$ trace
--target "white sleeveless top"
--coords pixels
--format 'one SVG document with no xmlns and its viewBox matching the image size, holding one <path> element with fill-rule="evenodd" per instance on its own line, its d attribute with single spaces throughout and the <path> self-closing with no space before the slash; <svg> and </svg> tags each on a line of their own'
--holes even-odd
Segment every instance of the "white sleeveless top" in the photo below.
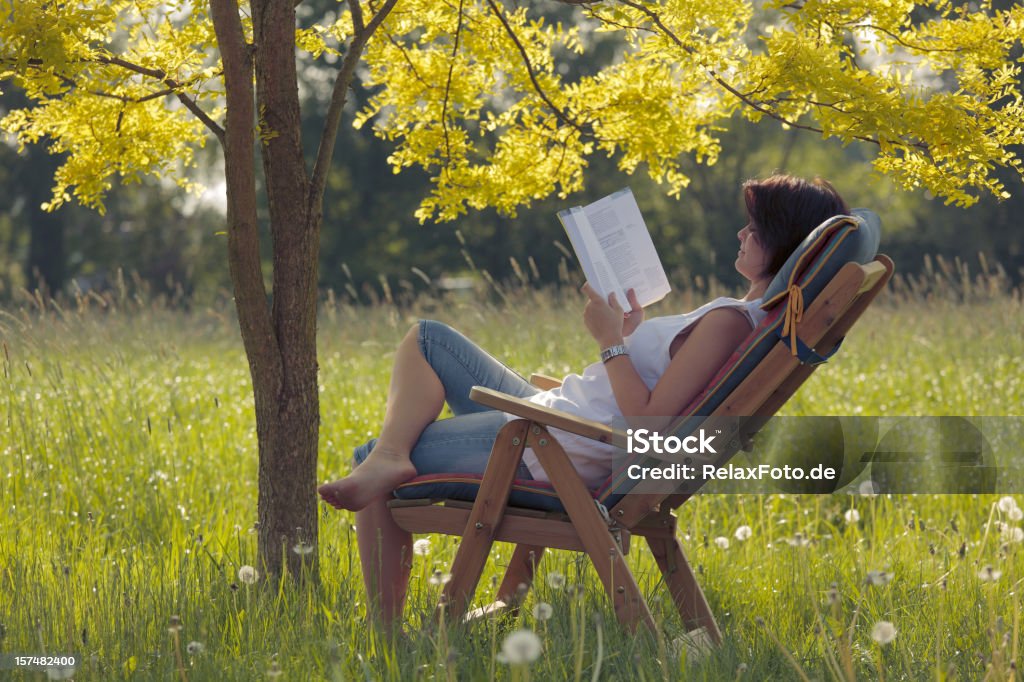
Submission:
<svg viewBox="0 0 1024 682">
<path fill-rule="evenodd" d="M 670 347 L 673 340 L 713 309 L 724 307 L 734 308 L 744 313 L 753 327 L 757 326 L 766 314 L 760 309 L 761 299 L 748 302 L 733 298 L 719 297 L 688 313 L 645 320 L 624 342 L 630 353 L 629 357 L 639 375 L 649 390 L 653 389 L 670 364 Z M 571 374 L 565 377 L 561 386 L 532 396 L 527 400 L 533 403 L 556 409 L 605 424 L 611 424 L 614 419 L 623 416 L 614 395 L 604 364 L 599 361 L 587 367 L 582 374 Z M 552 434 L 562 446 L 586 485 L 592 489 L 600 486 L 611 473 L 615 447 L 557 429 L 549 428 Z M 522 459 L 535 480 L 548 481 L 548 477 L 532 449 L 526 448 Z M 508 414 L 509 421 L 517 417 Z"/>
</svg>

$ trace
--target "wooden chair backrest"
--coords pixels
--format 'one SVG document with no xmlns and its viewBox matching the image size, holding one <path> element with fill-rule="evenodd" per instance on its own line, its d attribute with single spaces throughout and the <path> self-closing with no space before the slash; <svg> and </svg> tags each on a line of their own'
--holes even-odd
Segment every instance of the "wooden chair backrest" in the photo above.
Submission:
<svg viewBox="0 0 1024 682">
<path fill-rule="evenodd" d="M 768 354 L 705 420 L 720 424 L 723 417 L 738 430 L 734 433 L 727 433 L 716 442 L 726 442 L 726 450 L 720 454 L 721 462 L 727 461 L 776 413 L 814 371 L 815 366 L 801 363 L 792 353 L 788 340 L 780 339 Z M 841 269 L 804 312 L 797 331 L 801 339 L 820 354 L 825 355 L 838 344 L 892 276 L 894 263 L 887 256 L 879 255 L 877 259 L 867 264 L 848 263 Z M 641 482 L 622 498 L 610 511 L 611 519 L 618 525 L 628 529 L 642 523 L 648 516 L 666 513 L 684 503 L 696 490 L 672 493 L 658 491 L 663 484 L 646 484 Z M 679 419 L 678 425 L 692 417 Z"/>
</svg>

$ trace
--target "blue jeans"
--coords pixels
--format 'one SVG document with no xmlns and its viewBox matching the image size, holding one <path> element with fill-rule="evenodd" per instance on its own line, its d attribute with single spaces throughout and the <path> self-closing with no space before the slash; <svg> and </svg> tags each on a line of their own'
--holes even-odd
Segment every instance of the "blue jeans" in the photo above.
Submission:
<svg viewBox="0 0 1024 682">
<path fill-rule="evenodd" d="M 520 397 L 528 397 L 540 391 L 525 379 L 488 354 L 463 335 L 445 324 L 423 319 L 419 323 L 419 344 L 421 352 L 443 384 L 446 402 L 455 416 L 433 422 L 423 432 L 411 452 L 411 460 L 419 475 L 446 473 L 484 473 L 497 432 L 508 422 L 506 414 L 471 401 L 468 395 L 472 386 L 478 385 Z M 376 438 L 354 449 L 354 460 L 357 465 L 366 458 L 376 443 Z M 523 479 L 533 478 L 521 462 L 515 477 Z"/>
</svg>

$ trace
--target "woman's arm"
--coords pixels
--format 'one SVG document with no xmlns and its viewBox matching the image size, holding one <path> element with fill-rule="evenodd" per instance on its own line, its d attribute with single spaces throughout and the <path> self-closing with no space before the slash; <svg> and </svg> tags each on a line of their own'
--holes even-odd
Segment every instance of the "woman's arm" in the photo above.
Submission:
<svg viewBox="0 0 1024 682">
<path fill-rule="evenodd" d="M 751 331 L 748 319 L 739 311 L 731 308 L 719 308 L 709 312 L 697 322 L 673 357 L 666 371 L 652 390 L 649 390 L 637 372 L 628 355 L 613 357 L 605 365 L 617 404 L 625 417 L 671 417 L 680 413 L 707 384 Z M 623 335 L 623 312 L 612 294 L 606 302 L 588 286 L 583 289 L 589 299 L 584 312 L 584 321 L 601 349 L 622 343 Z"/>
<path fill-rule="evenodd" d="M 747 319 L 738 309 L 720 308 L 709 312 L 696 323 L 681 346 L 672 358 L 668 368 L 653 389 L 649 390 L 638 374 L 627 354 L 612 358 L 605 365 L 616 400 L 624 416 L 661 417 L 673 417 L 681 412 L 701 391 L 725 363 L 750 332 L 751 328 Z"/>
</svg>

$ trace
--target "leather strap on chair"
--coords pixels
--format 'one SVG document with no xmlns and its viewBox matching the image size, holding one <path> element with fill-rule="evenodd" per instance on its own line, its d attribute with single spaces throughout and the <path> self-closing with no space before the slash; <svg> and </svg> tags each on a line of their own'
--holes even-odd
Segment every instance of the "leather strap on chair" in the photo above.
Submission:
<svg viewBox="0 0 1024 682">
<path fill-rule="evenodd" d="M 797 356 L 798 344 L 798 340 L 796 328 L 802 318 L 804 309 L 804 304 L 802 292 L 802 288 L 798 285 L 794 284 L 790 284 L 787 291 L 787 304 L 782 332 L 782 338 L 789 334 L 791 343 L 791 351 L 793 356 Z"/>
</svg>

